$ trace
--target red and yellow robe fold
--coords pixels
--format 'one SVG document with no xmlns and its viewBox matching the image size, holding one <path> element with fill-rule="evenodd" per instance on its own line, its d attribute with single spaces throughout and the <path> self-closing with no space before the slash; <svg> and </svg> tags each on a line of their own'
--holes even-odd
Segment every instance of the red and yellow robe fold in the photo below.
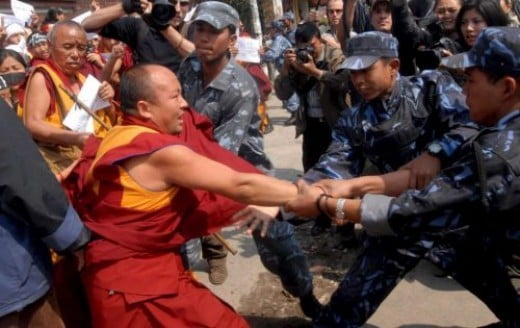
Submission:
<svg viewBox="0 0 520 328">
<path fill-rule="evenodd" d="M 181 187 L 173 187 L 167 190 L 156 192 L 143 189 L 128 174 L 120 163 L 133 157 L 149 154 L 165 147 L 180 145 L 187 147 L 200 154 L 229 166 L 238 171 L 260 173 L 253 166 L 221 147 L 213 140 L 211 123 L 207 119 L 188 109 L 184 115 L 183 132 L 179 135 L 170 135 L 159 132 L 149 123 L 127 116 L 122 125 L 111 129 L 102 141 L 92 138 L 85 147 L 82 160 L 65 184 L 75 207 L 86 224 L 97 237 L 87 246 L 84 279 L 87 289 L 92 286 L 123 293 L 128 301 L 137 302 L 163 296 L 183 297 L 181 303 L 209 307 L 206 320 L 220 315 L 213 300 L 195 292 L 200 286 L 196 287 L 183 267 L 179 255 L 179 247 L 190 239 L 213 233 L 230 224 L 231 216 L 245 206 L 228 198 L 202 190 L 192 190 Z"/>
</svg>

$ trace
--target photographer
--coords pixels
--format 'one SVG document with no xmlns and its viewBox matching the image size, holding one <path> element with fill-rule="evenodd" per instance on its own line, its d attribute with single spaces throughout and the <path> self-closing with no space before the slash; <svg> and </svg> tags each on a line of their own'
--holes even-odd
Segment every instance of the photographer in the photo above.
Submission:
<svg viewBox="0 0 520 328">
<path fill-rule="evenodd" d="M 390 33 L 399 40 L 399 58 L 401 62 L 400 74 L 407 76 L 413 75 L 419 70 L 438 68 L 441 57 L 459 52 L 460 48 L 454 39 L 449 38 L 454 28 L 454 11 L 457 12 L 460 8 L 459 0 L 438 0 L 433 3 L 433 9 L 437 12 L 437 17 L 429 14 L 431 5 L 421 2 L 413 8 L 417 11 L 415 16 L 406 0 L 375 0 L 371 7 L 371 24 L 375 31 Z M 437 10 L 441 10 L 442 14 L 438 13 Z"/>
<path fill-rule="evenodd" d="M 500 5 L 504 12 L 508 17 L 510 21 L 510 26 L 520 27 L 520 2 L 517 0 L 500 0 Z"/>
<path fill-rule="evenodd" d="M 331 129 L 335 124 L 339 116 L 340 111 L 346 106 L 344 101 L 347 91 L 348 72 L 344 71 L 339 74 L 333 74 L 344 59 L 341 48 L 328 46 L 322 41 L 320 32 L 315 24 L 308 22 L 298 26 L 295 34 L 296 48 L 287 49 L 284 54 L 284 64 L 275 82 L 276 95 L 283 100 L 287 99 L 293 92 L 297 93 L 300 99 L 300 106 L 298 110 L 296 129 L 297 135 L 303 134 L 303 164 L 304 170 L 311 168 L 325 151 L 331 140 Z"/>
<path fill-rule="evenodd" d="M 436 0 L 433 9 L 436 20 L 427 25 L 422 29 L 426 32 L 422 41 L 417 50 L 416 57 L 416 64 L 420 70 L 435 69 L 439 66 L 441 59 L 458 53 L 463 50 L 455 27 L 456 19 L 461 8 L 464 2 L 463 0 Z"/>
<path fill-rule="evenodd" d="M 98 32 L 101 36 L 115 39 L 124 42 L 133 50 L 136 63 L 156 63 L 167 67 L 174 72 L 178 71 L 182 59 L 194 50 L 193 44 L 187 40 L 176 30 L 170 25 L 180 9 L 178 3 L 173 4 L 166 0 L 124 0 L 123 2 L 98 10 L 84 20 L 83 27 L 90 32 Z M 137 12 L 141 17 L 129 16 Z"/>
</svg>

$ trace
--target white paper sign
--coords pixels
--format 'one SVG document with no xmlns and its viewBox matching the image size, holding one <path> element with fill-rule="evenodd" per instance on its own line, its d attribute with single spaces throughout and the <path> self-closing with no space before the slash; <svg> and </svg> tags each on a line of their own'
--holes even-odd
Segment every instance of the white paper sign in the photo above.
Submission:
<svg viewBox="0 0 520 328">
<path fill-rule="evenodd" d="M 3 26 L 6 27 L 9 25 L 13 24 L 17 24 L 23 27 L 25 23 L 25 22 L 19 19 L 12 15 L 2 14 L 0 12 L 0 16 L 3 20 Z"/>
<path fill-rule="evenodd" d="M 29 21 L 32 14 L 35 10 L 33 6 L 31 5 L 18 0 L 11 0 L 11 8 L 13 12 L 15 17 L 23 21 L 23 22 L 27 22 Z"/>
<path fill-rule="evenodd" d="M 260 63 L 260 59 L 259 50 L 261 45 L 260 40 L 255 39 L 247 37 L 241 37 L 237 39 L 237 47 L 239 52 L 236 57 L 236 60 L 239 61 L 251 63 Z"/>
<path fill-rule="evenodd" d="M 80 24 L 82 23 L 84 19 L 91 15 L 93 13 L 90 11 L 88 11 L 84 13 L 73 18 L 72 17 L 72 21 L 74 21 Z"/>
<path fill-rule="evenodd" d="M 89 75 L 85 81 L 77 97 L 83 103 L 87 106 L 94 112 L 100 109 L 110 106 L 109 102 L 101 99 L 98 95 L 99 90 L 101 86 L 101 82 L 91 75 Z M 77 132 L 93 132 L 94 120 L 86 111 L 82 109 L 76 104 L 74 104 L 63 121 L 63 124 L 70 129 Z"/>
</svg>

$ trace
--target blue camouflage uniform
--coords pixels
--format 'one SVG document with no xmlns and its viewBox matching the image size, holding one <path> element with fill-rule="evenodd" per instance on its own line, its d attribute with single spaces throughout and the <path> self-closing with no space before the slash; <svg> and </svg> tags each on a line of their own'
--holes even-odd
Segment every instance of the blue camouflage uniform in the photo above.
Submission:
<svg viewBox="0 0 520 328">
<path fill-rule="evenodd" d="M 183 94 L 190 107 L 210 118 L 214 125 L 214 136 L 221 146 L 237 154 L 250 162 L 265 172 L 270 172 L 273 168 L 271 163 L 263 149 L 263 136 L 259 129 L 260 123 L 260 118 L 257 112 L 257 108 L 259 101 L 259 95 L 254 79 L 231 57 L 226 67 L 212 80 L 208 86 L 204 87 L 202 72 L 202 65 L 199 58 L 194 54 L 190 54 L 181 65 L 178 74 L 183 90 Z"/>
<path fill-rule="evenodd" d="M 286 49 L 294 47 L 292 42 L 283 34 L 284 26 L 282 21 L 278 20 L 271 23 L 272 29 L 276 31 L 273 37 L 272 42 L 269 48 L 265 53 L 263 60 L 266 62 L 274 62 L 276 70 L 281 70 L 284 62 L 284 57 L 283 55 Z M 299 105 L 299 98 L 297 94 L 293 93 L 291 97 L 283 101 L 283 107 L 287 109 L 291 114 L 297 112 Z"/>
<path fill-rule="evenodd" d="M 257 87 L 253 79 L 232 57 L 226 66 L 205 88 L 203 82 L 202 65 L 200 59 L 194 54 L 190 54 L 181 65 L 178 74 L 182 86 L 184 98 L 193 109 L 209 117 L 214 125 L 214 136 L 221 146 L 237 154 L 260 169 L 267 173 L 272 173 L 273 167 L 263 148 L 263 137 L 259 129 L 260 119 L 257 113 L 259 98 Z M 305 257 L 294 236 L 294 228 L 289 223 L 275 220 L 270 226 L 266 238 L 261 238 L 257 230 L 253 235 L 263 264 L 272 272 L 279 275 L 285 288 L 294 296 L 302 297 L 312 293 L 312 276 L 309 270 Z M 200 19 L 203 13 L 204 20 L 219 30 L 229 25 L 222 26 L 220 12 L 213 7 L 226 8 L 221 15 L 236 15 L 236 24 L 238 24 L 238 14 L 231 6 L 215 1 L 209 1 L 199 5 L 199 13 L 194 22 Z M 203 8 L 212 9 L 206 12 Z"/>
<path fill-rule="evenodd" d="M 295 37 L 296 27 L 294 27 L 291 29 L 286 31 L 285 37 L 294 45 L 296 44 Z M 291 11 L 285 13 L 284 14 L 281 19 L 282 20 L 289 20 L 293 22 L 294 25 L 295 21 L 295 16 L 293 12 Z"/>
<path fill-rule="evenodd" d="M 377 98 L 370 101 L 363 100 L 348 110 L 343 111 L 333 131 L 331 145 L 315 166 L 305 174 L 304 179 L 313 182 L 324 178 L 345 179 L 361 175 L 367 158 L 382 173 L 394 171 L 415 158 L 426 150 L 431 143 L 438 144 L 442 149 L 443 157 L 449 158 L 462 143 L 476 132 L 476 126 L 470 122 L 469 114 L 461 89 L 449 74 L 438 71 L 426 71 L 413 77 L 398 77 L 391 95 L 386 99 Z M 348 50 L 348 56 L 341 68 L 362 69 L 370 66 L 378 59 L 382 57 L 396 58 L 397 50 L 397 40 L 389 35 L 381 32 L 367 32 L 350 39 Z M 355 62 L 366 56 L 367 50 L 373 60 Z"/>
<path fill-rule="evenodd" d="M 363 100 L 357 105 L 343 112 L 332 133 L 332 141 L 326 153 L 322 156 L 317 164 L 305 174 L 304 179 L 313 182 L 324 178 L 345 179 L 360 176 L 368 159 L 381 173 L 394 171 L 420 155 L 433 145 L 437 145 L 441 150 L 439 157 L 444 162 L 468 139 L 477 132 L 476 126 L 470 122 L 469 114 L 461 88 L 448 74 L 440 71 L 427 71 L 412 77 L 397 77 L 392 93 L 385 99 L 377 98 L 370 101 Z M 347 57 L 342 67 L 353 70 L 365 69 L 381 58 L 397 58 L 397 40 L 389 34 L 378 32 L 365 32 L 351 39 L 347 48 Z M 365 244 L 377 244 L 383 249 L 393 242 L 391 238 L 366 238 Z"/>
<path fill-rule="evenodd" d="M 272 38 L 272 42 L 268 49 L 263 56 L 263 60 L 266 62 L 274 62 L 276 69 L 280 70 L 283 65 L 283 55 L 286 49 L 292 48 L 292 44 L 283 34 L 283 22 L 279 21 L 272 21 L 271 26 L 275 33 Z"/>
<path fill-rule="evenodd" d="M 503 327 L 520 327 L 520 289 L 516 289 L 511 280 L 511 268 L 518 264 L 520 253 L 520 196 L 520 108 L 502 117 L 495 126 L 484 129 L 464 143 L 449 159 L 438 177 L 422 190 L 410 190 L 395 198 L 382 195 L 364 195 L 361 206 L 361 222 L 370 236 L 369 241 L 333 295 L 330 302 L 315 321 L 315 327 L 358 327 L 363 324 L 407 272 L 415 266 L 421 258 L 427 258 L 444 270 L 485 303 L 500 320 Z M 471 52 L 448 58 L 445 65 L 453 67 L 478 67 L 493 74 L 520 77 L 520 28 L 489 28 L 482 32 Z M 442 252 L 431 252 L 439 242 L 448 243 L 450 247 L 444 247 Z M 462 232 L 457 238 L 447 239 L 445 233 L 458 230 Z"/>
</svg>

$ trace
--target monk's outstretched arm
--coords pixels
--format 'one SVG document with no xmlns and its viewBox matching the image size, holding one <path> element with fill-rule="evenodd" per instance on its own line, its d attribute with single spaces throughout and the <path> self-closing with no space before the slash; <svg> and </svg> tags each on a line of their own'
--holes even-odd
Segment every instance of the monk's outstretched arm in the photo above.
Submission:
<svg viewBox="0 0 520 328">
<path fill-rule="evenodd" d="M 276 206 L 283 205 L 290 200 L 295 198 L 297 194 L 297 187 L 290 182 L 259 174 L 238 172 L 218 162 L 198 154 L 184 146 L 171 146 L 156 152 L 150 156 L 149 162 L 159 173 L 166 183 L 193 189 L 202 189 L 217 193 L 243 203 L 266 206 Z"/>
</svg>

